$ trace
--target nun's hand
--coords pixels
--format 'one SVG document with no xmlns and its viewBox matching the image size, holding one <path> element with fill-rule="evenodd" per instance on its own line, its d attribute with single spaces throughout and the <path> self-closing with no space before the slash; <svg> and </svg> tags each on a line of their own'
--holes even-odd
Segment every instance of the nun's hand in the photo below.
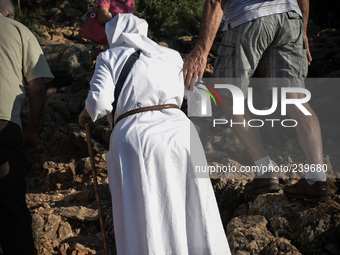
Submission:
<svg viewBox="0 0 340 255">
<path fill-rule="evenodd" d="M 78 119 L 79 123 L 82 127 L 84 127 L 86 123 L 92 123 L 91 117 L 90 116 L 86 110 L 85 108 L 79 115 Z"/>
</svg>

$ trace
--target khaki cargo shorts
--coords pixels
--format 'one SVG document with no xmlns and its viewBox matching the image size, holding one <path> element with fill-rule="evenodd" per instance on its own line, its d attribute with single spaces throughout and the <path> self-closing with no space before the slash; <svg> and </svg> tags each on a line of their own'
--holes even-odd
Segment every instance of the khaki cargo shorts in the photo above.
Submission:
<svg viewBox="0 0 340 255">
<path fill-rule="evenodd" d="M 253 76 L 257 66 L 261 58 L 265 63 L 265 67 L 266 77 L 271 78 L 267 85 L 268 89 L 275 87 L 297 87 L 304 88 L 304 80 L 308 71 L 308 63 L 306 55 L 306 49 L 303 37 L 304 31 L 301 17 L 293 11 L 284 13 L 265 16 L 245 23 L 224 32 L 223 38 L 221 44 L 218 49 L 218 55 L 215 61 L 214 78 L 227 78 L 229 84 L 235 85 L 241 89 L 246 96 L 250 78 Z M 231 96 L 229 90 L 224 89 L 220 89 L 219 93 L 226 96 Z"/>
</svg>

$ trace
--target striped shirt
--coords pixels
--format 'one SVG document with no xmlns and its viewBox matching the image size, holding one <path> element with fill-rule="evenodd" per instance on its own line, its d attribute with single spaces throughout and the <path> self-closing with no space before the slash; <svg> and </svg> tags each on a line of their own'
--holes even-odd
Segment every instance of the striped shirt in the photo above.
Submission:
<svg viewBox="0 0 340 255">
<path fill-rule="evenodd" d="M 302 16 L 300 9 L 296 0 L 226 0 L 224 10 L 225 22 L 223 30 L 228 30 L 228 28 L 232 28 L 254 19 L 269 15 L 291 11 L 295 11 L 297 13 Z"/>
</svg>

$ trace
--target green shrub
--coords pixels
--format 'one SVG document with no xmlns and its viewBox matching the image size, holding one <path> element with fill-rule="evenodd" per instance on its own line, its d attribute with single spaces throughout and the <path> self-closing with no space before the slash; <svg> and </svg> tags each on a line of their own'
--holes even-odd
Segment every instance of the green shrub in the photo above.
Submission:
<svg viewBox="0 0 340 255">
<path fill-rule="evenodd" d="M 199 22 L 201 18 L 204 4 L 204 0 L 176 0 L 172 1 L 168 0 L 136 0 L 136 8 L 138 13 L 143 13 L 145 17 L 149 24 L 149 28 L 152 36 L 159 37 L 166 37 L 170 38 L 174 36 L 180 30 L 185 30 L 192 34 L 197 34 L 199 27 Z"/>
<path fill-rule="evenodd" d="M 23 9 L 21 10 L 21 14 L 20 16 L 18 10 L 17 10 L 15 15 L 15 19 L 26 26 L 30 31 L 34 32 L 41 37 L 46 38 L 46 37 L 43 33 L 43 31 L 39 30 L 37 27 L 38 24 L 43 24 L 45 20 L 44 16 L 43 18 L 43 13 L 42 9 L 38 8 L 37 10 L 33 11 L 28 11 L 27 9 Z"/>
</svg>

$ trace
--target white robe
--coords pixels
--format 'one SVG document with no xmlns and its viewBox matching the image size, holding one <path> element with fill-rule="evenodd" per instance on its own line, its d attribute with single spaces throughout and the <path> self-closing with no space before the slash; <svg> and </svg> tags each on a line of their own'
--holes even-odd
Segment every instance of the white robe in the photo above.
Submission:
<svg viewBox="0 0 340 255">
<path fill-rule="evenodd" d="M 111 134 L 109 151 L 106 156 L 113 210 L 115 238 L 118 255 L 189 255 L 230 254 L 214 194 L 208 174 L 203 178 L 196 178 L 194 167 L 208 165 L 197 133 L 191 122 L 180 109 L 167 109 L 159 111 L 150 111 L 128 116 L 118 123 Z M 130 110 L 147 106 L 170 104 L 181 105 L 184 92 L 183 75 L 181 71 L 183 63 L 179 54 L 175 51 L 162 47 L 163 53 L 150 57 L 142 53 L 130 72 L 118 100 L 115 118 Z M 97 59 L 96 70 L 90 83 L 91 87 L 86 103 L 86 109 L 94 121 L 106 115 L 110 121 L 115 84 L 126 60 L 136 49 L 124 43 L 122 46 L 114 47 L 100 54 Z"/>
</svg>

